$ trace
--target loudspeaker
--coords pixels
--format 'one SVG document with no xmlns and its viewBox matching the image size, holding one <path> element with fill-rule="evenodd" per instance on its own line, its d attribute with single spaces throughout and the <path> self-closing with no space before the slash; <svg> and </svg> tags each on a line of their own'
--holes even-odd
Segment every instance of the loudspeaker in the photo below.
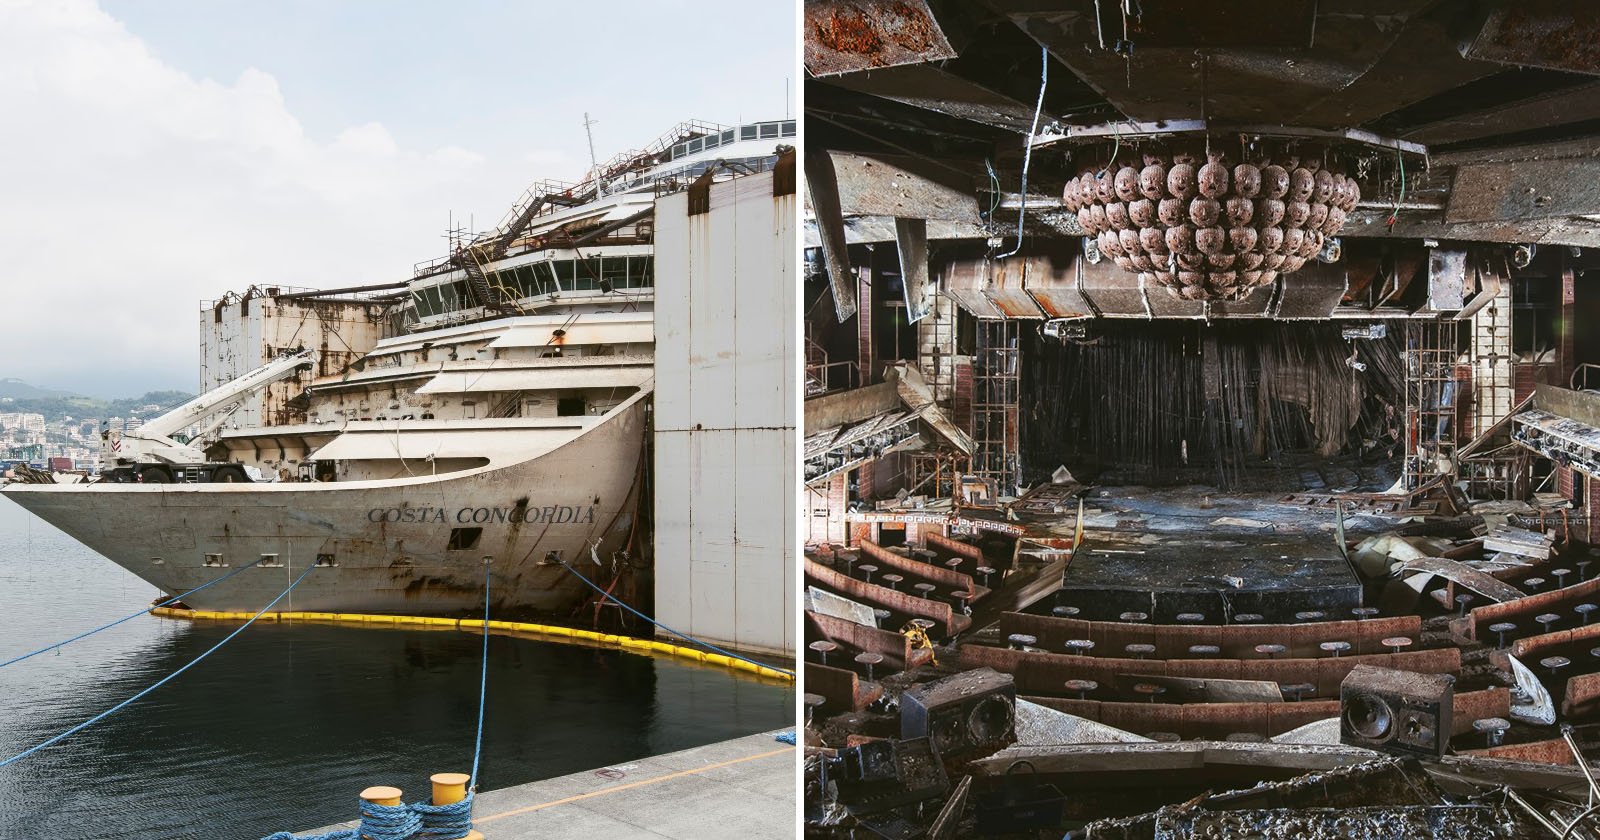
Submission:
<svg viewBox="0 0 1600 840">
<path fill-rule="evenodd" d="M 1359 664 L 1340 684 L 1341 711 L 1340 720 L 1341 743 L 1401 755 L 1440 757 L 1448 752 L 1452 726 L 1454 676 L 1416 673 Z"/>
<path fill-rule="evenodd" d="M 942 760 L 952 764 L 984 757 L 1015 743 L 1015 686 L 1013 677 L 985 667 L 912 687 L 901 693 L 900 705 L 902 738 L 930 737 Z"/>
<path fill-rule="evenodd" d="M 829 763 L 829 773 L 836 782 L 839 800 L 854 815 L 878 813 L 938 796 L 949 790 L 949 779 L 929 738 L 898 741 L 877 740 L 842 750 Z"/>
</svg>

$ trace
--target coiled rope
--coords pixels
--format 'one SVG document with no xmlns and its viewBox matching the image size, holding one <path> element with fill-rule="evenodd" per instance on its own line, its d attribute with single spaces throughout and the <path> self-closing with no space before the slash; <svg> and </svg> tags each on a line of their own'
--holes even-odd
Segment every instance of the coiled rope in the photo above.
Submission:
<svg viewBox="0 0 1600 840">
<path fill-rule="evenodd" d="M 267 836 L 262 840 L 360 840 L 364 837 L 376 840 L 458 840 L 467 836 L 473 827 L 472 808 L 478 783 L 478 772 L 481 756 L 485 715 L 491 585 L 492 573 L 486 568 L 485 577 L 483 642 L 480 672 L 480 693 L 472 768 L 468 783 L 467 794 L 461 801 L 446 805 L 433 805 L 424 801 L 388 807 L 358 799 L 361 816 L 358 828 L 342 829 L 318 835 L 297 835 L 283 830 Z"/>
<path fill-rule="evenodd" d="M 119 625 L 142 615 L 148 614 L 150 610 L 157 609 L 179 601 L 186 597 L 230 578 L 235 575 L 260 563 L 259 559 L 227 573 L 221 577 L 147 608 L 142 609 L 120 619 L 65 640 L 0 663 L 0 668 L 28 659 L 32 657 L 61 647 Z"/>
<path fill-rule="evenodd" d="M 64 739 L 108 717 L 133 703 L 175 678 L 219 649 L 242 632 L 296 588 L 317 566 L 308 566 L 289 586 L 247 621 L 210 648 L 162 679 L 109 709 L 33 747 L 0 761 L 0 767 L 5 767 Z"/>
<path fill-rule="evenodd" d="M 794 677 L 794 671 L 780 668 L 744 657 L 683 633 L 659 622 L 618 599 L 563 560 L 558 560 L 560 564 L 607 600 L 612 602 L 649 623 L 685 640 L 731 658 Z M 591 547 L 591 556 L 595 556 L 595 549 Z"/>
<path fill-rule="evenodd" d="M 419 815 L 412 810 L 413 806 L 404 804 L 392 806 L 378 804 L 360 800 L 361 818 L 358 828 L 344 829 L 319 835 L 309 835 L 298 839 L 291 832 L 276 832 L 263 840 L 360 840 L 363 836 L 375 840 L 408 840 L 418 833 L 422 826 L 422 821 Z"/>
</svg>

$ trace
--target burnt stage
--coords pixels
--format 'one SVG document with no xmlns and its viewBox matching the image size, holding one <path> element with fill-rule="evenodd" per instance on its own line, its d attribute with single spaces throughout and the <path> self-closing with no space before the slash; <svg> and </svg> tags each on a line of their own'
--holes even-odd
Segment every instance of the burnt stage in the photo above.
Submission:
<svg viewBox="0 0 1600 840">
<path fill-rule="evenodd" d="M 1263 623 L 1297 623 L 1297 613 L 1322 612 L 1328 621 L 1350 618 L 1350 610 L 1363 605 L 1363 586 L 1354 569 L 1336 548 L 1337 514 L 1331 503 L 1307 503 L 1307 496 L 1273 492 L 1255 493 L 1223 492 L 1207 486 L 1101 488 L 1084 495 L 1083 539 L 1062 576 L 1062 589 L 1029 609 L 1048 616 L 1056 606 L 1075 608 L 1079 619 L 1117 621 L 1125 613 L 1144 613 L 1147 621 L 1159 624 L 1232 624 L 1241 613 Z M 1344 525 L 1349 536 L 1395 526 L 1392 518 L 1367 513 L 1349 515 Z M 1064 534 L 1076 528 L 1075 511 L 1061 516 L 1033 518 L 1030 529 Z"/>
</svg>

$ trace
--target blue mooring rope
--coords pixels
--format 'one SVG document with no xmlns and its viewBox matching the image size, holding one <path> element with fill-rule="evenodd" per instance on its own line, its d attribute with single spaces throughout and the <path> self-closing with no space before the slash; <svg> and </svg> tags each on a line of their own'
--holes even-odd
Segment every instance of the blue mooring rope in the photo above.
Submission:
<svg viewBox="0 0 1600 840">
<path fill-rule="evenodd" d="M 559 560 L 562 565 L 590 587 L 601 594 L 603 598 L 609 600 L 655 626 L 686 640 L 731 658 L 774 671 L 793 677 L 795 672 L 750 659 L 731 652 L 678 631 L 655 620 L 616 598 L 564 561 Z"/>
<path fill-rule="evenodd" d="M 206 651 L 160 680 L 107 710 L 33 747 L 0 761 L 0 767 L 4 767 L 62 740 L 104 719 L 133 703 L 181 674 L 223 646 L 250 626 L 261 616 L 296 588 L 317 566 L 311 565 L 282 592 L 242 625 Z"/>
<path fill-rule="evenodd" d="M 466 797 L 459 802 L 447 805 L 433 805 L 424 801 L 396 806 L 382 806 L 358 800 L 362 816 L 359 828 L 338 830 L 320 835 L 297 835 L 283 830 L 267 836 L 262 840 L 361 840 L 362 836 L 376 840 L 458 840 L 467 836 L 473 828 L 472 813 L 481 755 L 485 714 L 490 610 L 490 593 L 492 574 L 486 567 L 485 575 L 484 618 L 482 656 L 480 671 L 480 695 L 474 753 Z"/>
<path fill-rule="evenodd" d="M 0 663 L 0 668 L 64 646 L 71 643 L 111 628 L 138 617 L 146 614 L 151 610 L 166 606 L 229 578 L 260 563 L 259 559 L 231 571 L 221 577 L 147 608 L 142 609 L 120 619 L 65 640 Z"/>
<path fill-rule="evenodd" d="M 472 767 L 468 784 L 469 795 L 478 788 L 478 772 L 481 755 L 485 712 L 488 654 L 490 607 L 490 589 L 492 574 L 486 565 L 485 574 L 484 622 L 482 630 L 482 658 L 480 674 L 480 698 L 477 721 L 477 729 Z"/>
<path fill-rule="evenodd" d="M 450 805 L 436 806 L 422 802 L 392 806 L 377 805 L 360 799 L 361 820 L 358 827 L 338 830 L 318 835 L 296 835 L 284 830 L 267 836 L 262 840 L 359 840 L 363 837 L 380 840 L 458 840 L 465 837 L 472 829 L 471 809 L 474 797 L 470 792 L 462 801 Z"/>
</svg>

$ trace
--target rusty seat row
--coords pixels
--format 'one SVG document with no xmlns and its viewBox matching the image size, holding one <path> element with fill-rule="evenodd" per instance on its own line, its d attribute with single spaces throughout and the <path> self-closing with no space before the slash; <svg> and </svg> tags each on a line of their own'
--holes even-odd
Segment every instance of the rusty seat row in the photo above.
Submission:
<svg viewBox="0 0 1600 840">
<path fill-rule="evenodd" d="M 1456 647 L 1403 652 L 1308 659 L 1186 659 L 1134 659 L 1079 656 L 968 644 L 961 649 L 961 663 L 964 668 L 988 667 L 1014 675 L 1019 692 L 1040 695 L 1061 695 L 1090 694 L 1099 699 L 1134 699 L 1130 689 L 1142 677 L 1177 677 L 1212 680 L 1266 681 L 1284 686 L 1304 687 L 1299 697 L 1338 697 L 1340 683 L 1357 665 L 1364 664 L 1415 672 L 1458 675 L 1461 671 L 1461 653 Z M 1070 680 L 1092 680 L 1098 689 L 1084 693 L 1065 686 Z"/>
<path fill-rule="evenodd" d="M 1067 640 L 1081 639 L 1095 642 L 1090 654 L 1120 656 L 1130 644 L 1153 645 L 1156 657 L 1174 659 L 1185 657 L 1192 646 L 1212 646 L 1218 649 L 1213 658 L 1269 658 L 1256 648 L 1261 645 L 1281 645 L 1284 649 L 1275 655 L 1279 658 L 1314 658 L 1327 655 L 1320 646 L 1325 642 L 1348 642 L 1350 654 L 1380 653 L 1390 649 L 1383 640 L 1402 638 L 1413 640 L 1420 639 L 1421 619 L 1415 615 L 1293 624 L 1171 625 L 1100 621 L 1009 612 L 1002 614 L 999 624 L 1002 639 L 1017 633 L 1034 637 L 1040 650 L 1065 652 Z"/>
<path fill-rule="evenodd" d="M 1338 699 L 1270 703 L 1260 702 L 1182 704 L 1085 700 L 1029 695 L 1021 695 L 1029 701 L 1138 734 L 1157 732 L 1175 733 L 1185 739 L 1208 739 L 1221 740 L 1243 733 L 1263 737 L 1272 737 L 1312 722 L 1337 717 L 1341 711 Z M 1509 716 L 1510 694 L 1507 688 L 1496 687 L 1454 694 L 1451 735 L 1459 736 L 1472 732 L 1472 722 L 1484 718 Z"/>
</svg>

